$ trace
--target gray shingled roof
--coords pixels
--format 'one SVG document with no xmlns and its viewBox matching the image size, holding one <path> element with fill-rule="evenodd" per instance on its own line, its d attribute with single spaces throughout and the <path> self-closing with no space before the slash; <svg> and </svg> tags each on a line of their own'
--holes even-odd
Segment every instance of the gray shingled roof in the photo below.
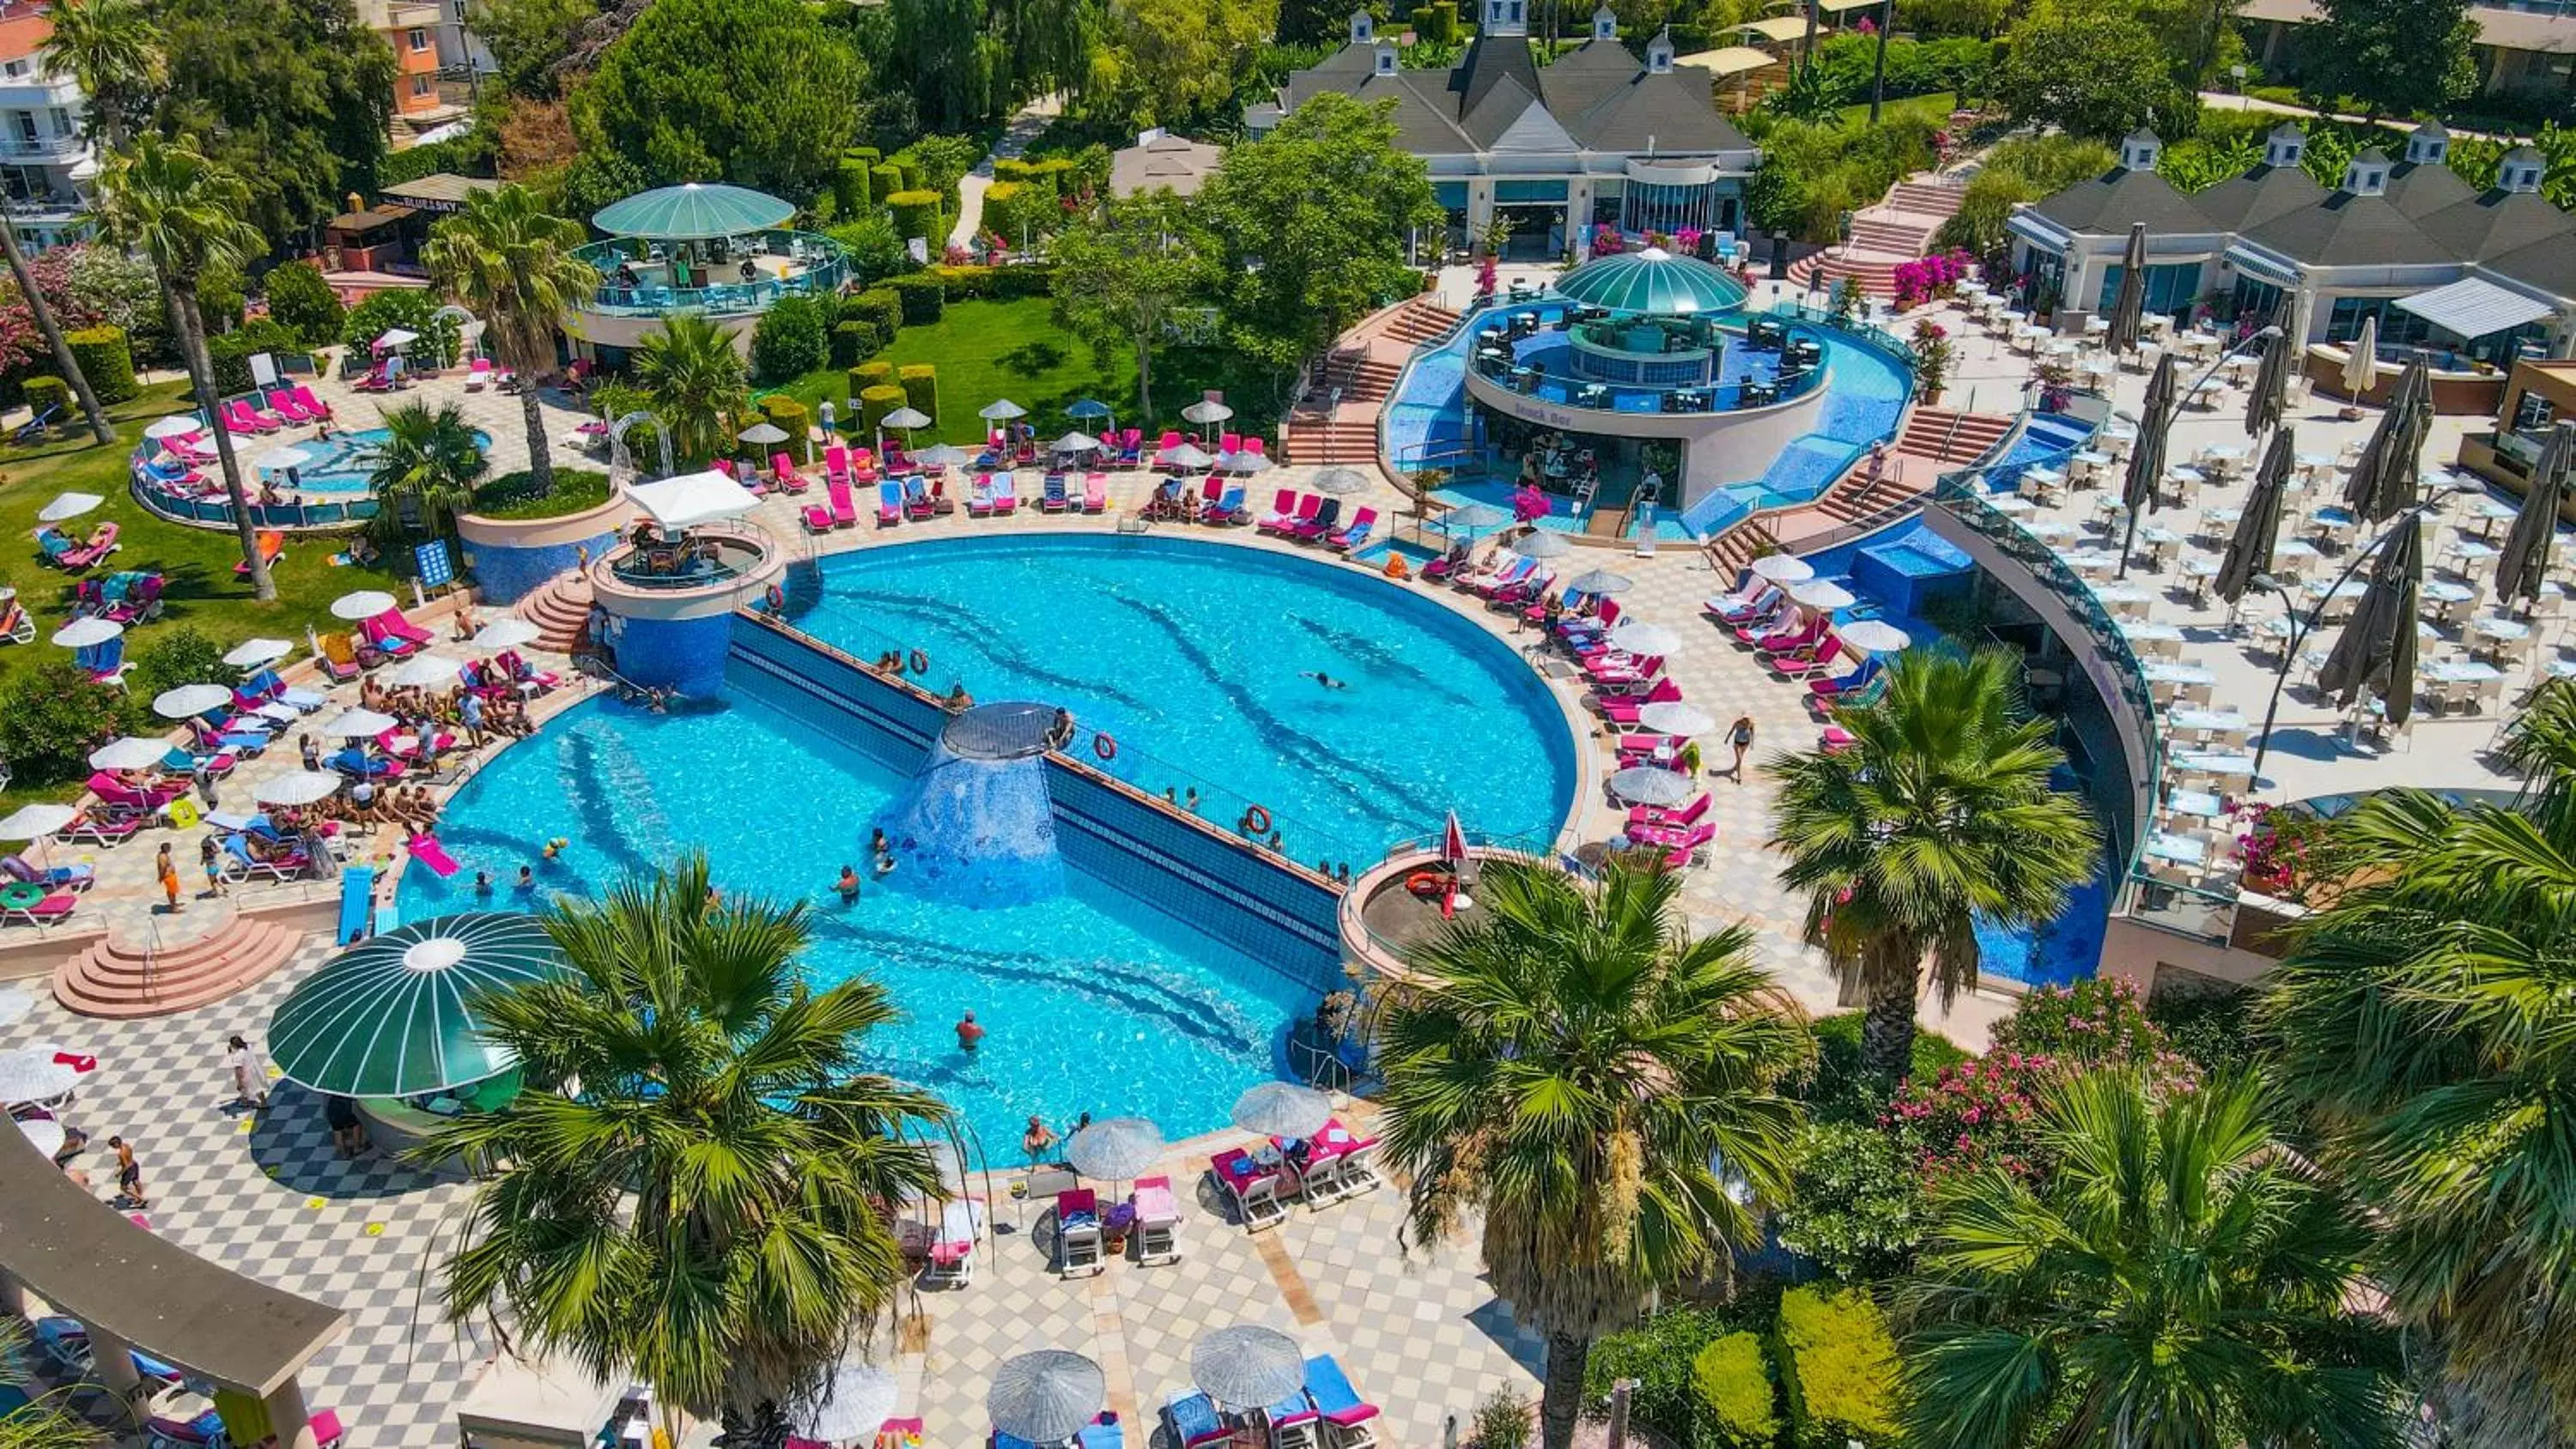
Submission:
<svg viewBox="0 0 2576 1449">
<path fill-rule="evenodd" d="M 2317 204 L 2327 196 L 2324 188 L 2299 167 L 2259 164 L 2242 174 L 2192 195 L 2193 204 L 2220 229 L 2239 232 L 2299 208 Z"/>
<path fill-rule="evenodd" d="M 1601 152 L 1644 152 L 1650 140 L 1656 153 L 1682 155 L 1749 149 L 1751 144 L 1713 107 L 1711 78 L 1702 67 L 1678 67 L 1664 74 L 1652 74 L 1617 40 L 1593 40 L 1544 69 L 1535 65 L 1525 39 L 1499 36 L 1477 40 L 1457 66 L 1447 71 L 1402 71 L 1390 78 L 1374 75 L 1374 46 L 1353 43 L 1338 50 L 1316 66 L 1292 75 L 1283 90 L 1291 109 L 1325 90 L 1370 100 L 1397 97 L 1398 145 L 1414 155 L 1456 154 L 1488 148 L 1535 102 L 1582 148 Z"/>
<path fill-rule="evenodd" d="M 2464 260 L 2486 260 L 2542 242 L 2555 240 L 2560 246 L 2575 245 L 2570 233 L 2576 233 L 2576 220 L 2535 194 L 2494 190 L 2425 216 L 2418 223 L 2425 234 Z"/>
<path fill-rule="evenodd" d="M 2362 196 L 2338 190 L 2319 205 L 2290 212 L 2241 233 L 2248 240 L 2301 263 L 2323 266 L 2438 264 L 2458 260 L 2450 250 L 2430 238 L 2383 196 Z"/>
<path fill-rule="evenodd" d="M 2150 235 L 2200 233 L 2222 231 L 2187 197 L 2154 171 L 2115 169 L 2101 177 L 2074 184 L 2032 206 L 2032 212 L 2072 232 L 2125 235 L 2136 222 L 2146 222 Z"/>
<path fill-rule="evenodd" d="M 2402 213 L 2419 219 L 2473 199 L 2478 194 L 2443 162 L 2400 163 L 2392 168 L 2385 188 L 2386 196 Z"/>
<path fill-rule="evenodd" d="M 2532 244 L 2483 262 L 2487 270 L 2537 288 L 2557 298 L 2576 299 L 2576 247 L 2563 237 Z"/>
</svg>

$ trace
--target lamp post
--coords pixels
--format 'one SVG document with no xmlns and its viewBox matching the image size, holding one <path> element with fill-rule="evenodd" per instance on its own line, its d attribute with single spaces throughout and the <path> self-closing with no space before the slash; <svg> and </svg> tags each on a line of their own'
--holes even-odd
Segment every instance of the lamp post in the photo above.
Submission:
<svg viewBox="0 0 2576 1449">
<path fill-rule="evenodd" d="M 2403 528 L 2420 526 L 2422 517 L 2456 494 L 2479 491 L 2478 485 L 2455 485 L 2438 489 L 2401 511 L 2390 525 L 2356 551 L 2335 580 L 2303 618 L 2287 585 L 2270 573 L 2257 574 L 2249 581 L 2252 587 L 2278 595 L 2283 601 L 2289 626 L 2269 694 L 2252 765 L 2253 788 L 2260 788 L 2261 773 L 2290 664 L 2321 622 L 2324 609 L 2365 563 Z"/>
<path fill-rule="evenodd" d="M 2175 418 L 2182 408 L 2221 367 L 2256 343 L 2282 337 L 2282 329 L 2276 325 L 2268 325 L 2249 334 L 2222 353 L 2200 374 L 2174 396 L 2162 423 L 2163 430 L 2169 437 Z M 2138 523 L 2138 509 L 2133 506 L 2130 510 L 2115 578 L 2125 579 Z"/>
</svg>

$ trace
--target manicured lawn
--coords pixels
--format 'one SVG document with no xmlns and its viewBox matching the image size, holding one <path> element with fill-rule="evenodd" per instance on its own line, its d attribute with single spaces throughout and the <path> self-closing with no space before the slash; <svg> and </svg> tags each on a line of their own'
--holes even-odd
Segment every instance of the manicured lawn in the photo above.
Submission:
<svg viewBox="0 0 2576 1449">
<path fill-rule="evenodd" d="M 394 588 L 383 573 L 329 565 L 343 544 L 340 536 L 294 535 L 274 572 L 280 598 L 260 605 L 232 571 L 240 556 L 233 533 L 184 527 L 161 520 L 134 502 L 126 486 L 128 456 L 149 420 L 180 409 L 181 383 L 150 386 L 139 399 L 110 410 L 121 431 L 118 445 L 103 449 L 82 438 L 20 448 L 0 444 L 0 585 L 14 586 L 39 628 L 35 643 L 0 646 L 0 676 L 26 665 L 67 656 L 46 637 L 65 622 L 79 581 L 38 561 L 32 544 L 38 510 L 63 491 L 99 494 L 106 502 L 66 526 L 84 534 L 102 520 L 119 523 L 121 550 L 87 576 L 99 577 L 116 570 L 159 570 L 166 577 L 163 618 L 127 631 L 128 657 L 174 624 L 185 622 L 226 645 L 260 634 L 301 641 L 307 625 L 330 629 L 329 602 L 352 588 Z M 15 790 L 0 797 L 0 806 L 32 794 Z"/>
<path fill-rule="evenodd" d="M 1184 428 L 1178 413 L 1209 388 L 1221 389 L 1237 414 L 1231 429 L 1267 431 L 1278 411 L 1270 378 L 1236 366 L 1224 349 L 1167 347 L 1156 351 L 1153 422 L 1136 417 L 1136 371 L 1131 358 L 1122 353 L 1100 358 L 1088 344 L 1056 327 L 1046 298 L 952 302 L 936 325 L 905 327 L 880 357 L 897 365 L 928 363 L 938 368 L 939 426 L 919 437 L 971 445 L 983 437 L 979 409 L 1004 397 L 1026 408 L 1041 437 L 1056 437 L 1076 426 L 1063 408 L 1087 396 L 1115 408 L 1117 426 Z M 827 396 L 845 422 L 855 415 L 847 400 L 845 374 L 836 369 L 807 375 L 784 388 L 811 407 Z"/>
<path fill-rule="evenodd" d="M 1959 106 L 1955 93 L 1941 92 L 1884 101 L 1881 108 L 1882 119 L 1917 118 L 1939 125 Z M 1869 109 L 1865 100 L 1858 105 L 1842 107 L 1840 114 L 1848 124 L 1864 125 L 1868 122 Z"/>
</svg>

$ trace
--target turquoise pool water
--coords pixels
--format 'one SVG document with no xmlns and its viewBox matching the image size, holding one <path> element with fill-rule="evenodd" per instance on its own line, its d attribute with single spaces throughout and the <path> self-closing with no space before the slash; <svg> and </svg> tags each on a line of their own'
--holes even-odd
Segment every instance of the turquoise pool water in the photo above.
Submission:
<svg viewBox="0 0 2576 1449">
<path fill-rule="evenodd" d="M 997 1162 L 1016 1163 L 1020 1127 L 1033 1112 L 1059 1128 L 1076 1113 L 1148 1115 L 1172 1138 L 1218 1126 L 1242 1089 L 1276 1075 L 1287 1023 L 1313 1005 L 1321 986 L 1297 980 L 1071 868 L 1063 895 L 1031 904 L 980 910 L 870 883 L 854 906 L 829 889 L 843 862 L 866 872 L 867 822 L 896 797 L 906 781 L 867 756 L 758 703 L 737 699 L 717 711 L 656 716 L 602 699 L 585 703 L 497 758 L 449 804 L 439 834 L 463 868 L 446 882 L 417 867 L 405 872 L 398 901 L 404 920 L 452 910 L 531 908 L 537 901 L 510 888 L 521 863 L 535 866 L 543 892 L 587 893 L 693 846 L 707 850 L 720 888 L 809 904 L 814 931 L 805 971 L 819 985 L 863 973 L 887 986 L 904 1019 L 870 1038 L 873 1066 L 931 1088 L 973 1124 Z M 991 1034 L 974 1054 L 958 1049 L 952 1026 L 970 1008 Z M 541 841 L 560 834 L 572 843 L 556 862 L 539 860 Z M 476 871 L 493 875 L 493 895 L 477 897 Z"/>
<path fill-rule="evenodd" d="M 390 430 L 378 428 L 334 433 L 330 438 L 318 441 L 308 438 L 292 440 L 292 445 L 310 459 L 295 470 L 294 486 L 299 492 L 361 494 L 370 491 L 369 476 L 372 470 L 368 455 L 386 440 Z M 478 448 L 488 452 L 491 437 L 478 430 L 475 435 Z"/>
<path fill-rule="evenodd" d="M 1396 841 L 1435 834 L 1452 808 L 1470 830 L 1546 843 L 1564 820 L 1576 782 L 1575 756 L 1560 707 L 1509 646 L 1434 600 L 1347 565 L 1181 538 L 1023 534 L 866 549 L 824 559 L 822 600 L 795 620 L 802 629 L 865 660 L 892 650 L 927 652 L 929 687 L 944 692 L 961 681 L 978 701 L 1030 699 L 1071 708 L 1082 726 L 1111 734 L 1118 755 L 1104 767 L 1153 793 L 1200 791 L 1204 816 L 1232 827 L 1252 802 L 1270 813 L 1288 856 L 1366 867 Z"/>
</svg>

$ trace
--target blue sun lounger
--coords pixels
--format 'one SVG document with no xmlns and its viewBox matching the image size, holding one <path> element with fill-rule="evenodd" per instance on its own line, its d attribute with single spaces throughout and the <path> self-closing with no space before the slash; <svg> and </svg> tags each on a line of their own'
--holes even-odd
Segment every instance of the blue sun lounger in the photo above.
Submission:
<svg viewBox="0 0 2576 1449">
<path fill-rule="evenodd" d="M 336 937 L 336 944 L 347 945 L 368 933 L 372 908 L 372 888 L 375 877 L 374 866 L 362 864 L 349 864 L 342 869 L 342 895 Z"/>
</svg>

